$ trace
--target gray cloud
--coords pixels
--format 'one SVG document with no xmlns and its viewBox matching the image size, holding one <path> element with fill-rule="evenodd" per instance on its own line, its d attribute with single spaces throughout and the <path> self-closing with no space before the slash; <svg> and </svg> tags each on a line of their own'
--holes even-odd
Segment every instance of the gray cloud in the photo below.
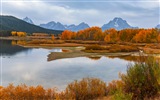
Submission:
<svg viewBox="0 0 160 100">
<path fill-rule="evenodd" d="M 86 22 L 87 23 L 91 26 L 101 26 L 106 23 L 107 23 L 115 17 L 121 17 L 126 20 L 127 20 L 130 25 L 134 26 L 145 27 L 143 28 L 155 27 L 159 22 L 159 10 L 160 8 L 158 0 L 133 0 L 120 0 L 122 1 L 117 0 L 113 1 L 109 0 L 102 0 L 98 1 L 94 0 L 84 0 L 80 1 L 76 0 L 66 0 L 68 1 L 60 0 L 40 0 L 36 1 L 28 0 L 3 0 L 2 5 L 2 14 L 7 15 L 12 15 L 22 19 L 26 16 L 30 17 L 34 22 L 36 24 L 46 23 L 50 21 L 55 21 L 60 22 L 64 24 L 78 24 L 82 22 Z"/>
</svg>

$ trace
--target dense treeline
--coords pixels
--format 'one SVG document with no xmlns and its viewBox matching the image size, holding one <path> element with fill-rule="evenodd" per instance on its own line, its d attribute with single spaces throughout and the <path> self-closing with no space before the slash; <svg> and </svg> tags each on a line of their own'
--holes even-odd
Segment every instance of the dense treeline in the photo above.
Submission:
<svg viewBox="0 0 160 100">
<path fill-rule="evenodd" d="M 0 36 L 3 37 L 7 36 L 11 36 L 11 31 L 8 31 L 0 30 Z"/>
<path fill-rule="evenodd" d="M 102 28 L 96 27 L 92 27 L 90 28 L 86 28 L 88 29 L 81 30 L 76 33 L 71 31 L 65 30 L 62 34 L 61 39 L 68 40 L 72 39 L 81 40 L 91 40 L 100 41 L 104 41 L 108 43 L 125 42 L 143 43 L 155 43 L 160 42 L 160 34 L 159 30 L 154 28 L 150 29 L 125 29 L 118 31 L 112 28 L 104 31 L 104 32 L 100 29 Z"/>
</svg>

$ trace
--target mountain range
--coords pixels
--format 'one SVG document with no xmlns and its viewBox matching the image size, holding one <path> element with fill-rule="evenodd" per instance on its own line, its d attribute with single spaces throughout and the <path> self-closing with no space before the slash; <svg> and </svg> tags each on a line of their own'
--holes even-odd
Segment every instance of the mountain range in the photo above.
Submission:
<svg viewBox="0 0 160 100">
<path fill-rule="evenodd" d="M 73 24 L 69 25 L 64 25 L 59 22 L 55 23 L 57 22 L 52 21 L 50 22 L 49 22 L 45 24 L 40 24 L 39 26 L 47 29 L 60 30 L 66 30 L 77 31 L 82 30 L 90 27 L 89 26 L 87 23 L 83 22 L 78 25 Z M 134 27 L 129 25 L 126 20 L 121 19 L 123 18 L 115 17 L 114 19 L 110 21 L 106 24 L 105 24 L 101 27 L 103 31 L 111 28 L 115 28 L 116 30 L 120 30 L 128 28 L 137 28 L 139 27 Z M 28 18 L 28 22 L 31 23 L 32 25 L 31 21 L 32 23 L 32 20 Z M 31 22 L 29 22 L 30 20 Z"/>
<path fill-rule="evenodd" d="M 13 16 L 8 16 L 0 15 L 0 20 L 1 18 L 0 23 L 0 31 L 23 31 L 29 33 L 39 32 L 44 33 L 51 33 L 58 34 L 63 32 L 61 31 L 68 29 L 66 30 L 77 31 L 82 30 L 86 28 L 89 28 L 89 25 L 87 23 L 83 22 L 78 25 L 70 24 L 72 25 L 64 25 L 59 22 L 55 22 L 53 21 L 49 22 L 46 24 L 35 25 L 31 19 L 27 17 L 26 17 L 23 19 L 19 19 Z M 105 24 L 101 27 L 103 31 L 110 28 L 114 28 L 118 30 L 121 30 L 127 28 L 139 28 L 137 27 L 133 27 L 128 24 L 126 20 L 124 20 L 121 18 L 115 17 L 117 18 L 115 18 L 107 23 L 108 24 Z M 160 24 L 155 27 L 156 28 L 160 28 Z"/>
<path fill-rule="evenodd" d="M 23 31 L 28 33 L 32 33 L 36 32 L 40 33 L 38 32 L 43 33 L 50 33 L 57 34 L 62 33 L 62 31 L 52 30 L 43 28 L 39 26 L 34 25 L 24 21 L 24 20 L 19 19 L 13 16 L 6 16 L 0 15 L 0 20 L 1 18 L 0 23 L 0 27 L 1 25 L 0 30 L 3 31 Z"/>
<path fill-rule="evenodd" d="M 55 23 L 57 22 L 52 21 L 50 22 L 49 22 L 46 24 L 40 24 L 40 28 L 41 27 L 48 29 L 59 30 L 66 30 L 77 31 L 85 29 L 90 27 L 89 26 L 89 25 L 83 22 L 78 25 L 73 25 L 75 24 L 69 25 L 64 25 L 59 22 Z"/>
<path fill-rule="evenodd" d="M 63 25 L 62 23 L 53 21 L 51 21 L 45 24 L 40 24 L 39 26 L 43 28 L 55 30 L 69 30 L 77 32 L 77 31 L 85 29 L 90 27 L 87 23 L 83 22 L 77 25 L 73 24 L 69 25 Z M 109 21 L 109 22 L 105 24 L 101 27 L 103 31 L 111 28 L 115 28 L 116 30 L 120 30 L 128 28 L 132 28 L 134 29 L 139 27 L 134 27 L 130 25 L 129 25 L 127 21 L 119 17 L 115 17 L 114 19 Z M 23 19 L 23 20 L 31 24 L 33 24 L 33 22 L 30 18 L 26 17 Z M 159 24 L 154 28 L 160 28 L 160 24 Z"/>
</svg>

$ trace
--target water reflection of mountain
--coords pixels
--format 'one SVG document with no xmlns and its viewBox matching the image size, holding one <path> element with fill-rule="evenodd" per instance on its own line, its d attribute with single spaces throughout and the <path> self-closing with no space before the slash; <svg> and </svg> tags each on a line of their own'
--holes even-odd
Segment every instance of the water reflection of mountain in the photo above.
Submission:
<svg viewBox="0 0 160 100">
<path fill-rule="evenodd" d="M 15 55 L 17 53 L 30 50 L 29 48 L 25 48 L 20 46 L 14 45 L 11 44 L 12 41 L 8 40 L 0 40 L 0 53 L 3 55 Z"/>
</svg>

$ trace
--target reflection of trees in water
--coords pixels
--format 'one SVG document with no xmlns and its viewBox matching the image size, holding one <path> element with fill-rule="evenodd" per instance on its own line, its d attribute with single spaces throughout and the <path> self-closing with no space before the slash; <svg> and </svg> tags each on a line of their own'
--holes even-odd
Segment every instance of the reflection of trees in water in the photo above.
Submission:
<svg viewBox="0 0 160 100">
<path fill-rule="evenodd" d="M 1 44 L 0 53 L 3 55 L 13 55 L 20 52 L 27 51 L 30 49 L 28 48 L 26 48 L 19 46 L 16 45 L 18 41 L 4 40 L 0 40 L 0 46 Z"/>
<path fill-rule="evenodd" d="M 102 57 L 86 57 L 92 60 L 98 60 Z"/>
<path fill-rule="evenodd" d="M 140 62 L 144 62 L 145 60 L 145 56 L 109 56 L 109 58 L 114 58 L 112 59 L 117 58 L 118 58 L 129 61 Z"/>
</svg>

